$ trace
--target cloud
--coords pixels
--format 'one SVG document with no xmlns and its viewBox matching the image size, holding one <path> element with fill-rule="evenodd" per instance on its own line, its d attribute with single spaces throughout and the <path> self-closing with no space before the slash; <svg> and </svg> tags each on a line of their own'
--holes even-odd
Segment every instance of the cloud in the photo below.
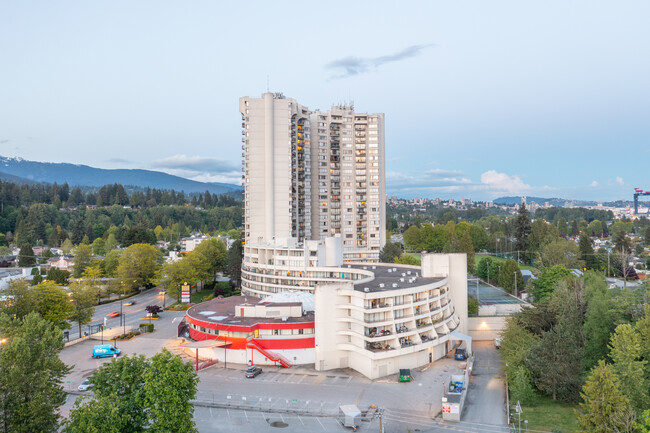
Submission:
<svg viewBox="0 0 650 433">
<path fill-rule="evenodd" d="M 494 170 L 490 170 L 481 175 L 481 184 L 493 191 L 501 191 L 511 193 L 519 193 L 531 190 L 531 186 L 526 184 L 517 176 L 511 176 L 505 173 L 500 173 Z"/>
<path fill-rule="evenodd" d="M 412 45 L 394 54 L 377 57 L 356 57 L 352 56 L 333 61 L 325 65 L 325 69 L 341 72 L 331 76 L 330 79 L 339 79 L 344 78 L 365 73 L 372 69 L 375 69 L 387 63 L 400 61 L 420 55 L 424 49 L 434 46 L 436 44 L 423 44 L 419 45 Z"/>
<path fill-rule="evenodd" d="M 622 186 L 623 184 L 624 186 L 624 182 L 622 178 L 620 177 L 616 177 L 616 180 L 615 180 L 617 184 Z"/>
<path fill-rule="evenodd" d="M 0 144 L 5 144 L 10 142 L 10 140 L 8 139 L 2 139 L 4 140 L 0 140 Z"/>
<path fill-rule="evenodd" d="M 111 158 L 104 161 L 106 162 L 120 164 L 132 164 L 132 162 L 122 158 Z"/>
<path fill-rule="evenodd" d="M 234 166 L 231 162 L 213 157 L 193 156 L 188 156 L 179 154 L 152 162 L 151 166 L 154 168 L 165 169 L 184 170 L 196 172 L 219 173 L 237 171 L 239 167 Z"/>
<path fill-rule="evenodd" d="M 595 188 L 599 186 L 599 183 L 595 180 L 591 182 L 590 187 L 591 187 Z"/>
<path fill-rule="evenodd" d="M 176 155 L 151 162 L 151 168 L 159 169 L 170 174 L 201 182 L 219 182 L 240 184 L 241 180 L 241 168 L 228 161 L 212 157 L 179 155 Z"/>
</svg>

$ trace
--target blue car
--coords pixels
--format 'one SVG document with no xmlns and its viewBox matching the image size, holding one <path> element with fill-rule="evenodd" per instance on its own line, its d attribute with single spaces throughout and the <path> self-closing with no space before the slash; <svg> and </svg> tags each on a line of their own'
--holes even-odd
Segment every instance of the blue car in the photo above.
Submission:
<svg viewBox="0 0 650 433">
<path fill-rule="evenodd" d="M 455 351 L 454 358 L 456 360 L 466 360 L 467 358 L 467 354 L 466 350 L 461 348 L 457 348 Z"/>
</svg>

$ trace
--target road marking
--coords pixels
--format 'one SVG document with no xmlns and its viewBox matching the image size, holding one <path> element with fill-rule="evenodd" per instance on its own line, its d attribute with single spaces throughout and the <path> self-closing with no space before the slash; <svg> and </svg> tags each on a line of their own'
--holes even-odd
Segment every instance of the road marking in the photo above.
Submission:
<svg viewBox="0 0 650 433">
<path fill-rule="evenodd" d="M 297 416 L 299 420 L 303 426 L 304 427 L 306 427 L 304 423 L 300 417 L 301 416 Z"/>
<path fill-rule="evenodd" d="M 325 432 L 326 430 L 326 429 L 321 422 L 319 418 L 316 418 L 316 419 L 319 423 L 323 429 Z"/>
</svg>

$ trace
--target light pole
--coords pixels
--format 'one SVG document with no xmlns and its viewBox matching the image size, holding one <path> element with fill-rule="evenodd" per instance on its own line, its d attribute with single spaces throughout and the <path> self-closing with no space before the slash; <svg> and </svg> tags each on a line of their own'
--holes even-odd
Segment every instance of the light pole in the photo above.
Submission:
<svg viewBox="0 0 650 433">
<path fill-rule="evenodd" d="M 515 270 L 514 275 L 514 281 L 515 285 L 514 283 L 515 289 L 515 297 L 518 297 L 517 288 L 517 273 Z"/>
</svg>

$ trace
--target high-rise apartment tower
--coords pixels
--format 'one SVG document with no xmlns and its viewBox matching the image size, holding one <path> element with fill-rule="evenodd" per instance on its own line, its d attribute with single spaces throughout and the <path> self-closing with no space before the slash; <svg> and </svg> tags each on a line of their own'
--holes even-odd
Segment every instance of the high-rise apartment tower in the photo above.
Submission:
<svg viewBox="0 0 650 433">
<path fill-rule="evenodd" d="M 342 240 L 343 260 L 347 262 L 377 262 L 385 240 L 384 114 L 355 113 L 353 105 L 334 106 L 328 112 L 312 111 L 295 100 L 276 93 L 264 93 L 261 98 L 240 97 L 240 111 L 242 115 L 243 164 L 245 196 L 244 232 L 246 244 L 267 244 L 281 238 L 293 238 L 300 242 L 338 237 Z"/>
</svg>

